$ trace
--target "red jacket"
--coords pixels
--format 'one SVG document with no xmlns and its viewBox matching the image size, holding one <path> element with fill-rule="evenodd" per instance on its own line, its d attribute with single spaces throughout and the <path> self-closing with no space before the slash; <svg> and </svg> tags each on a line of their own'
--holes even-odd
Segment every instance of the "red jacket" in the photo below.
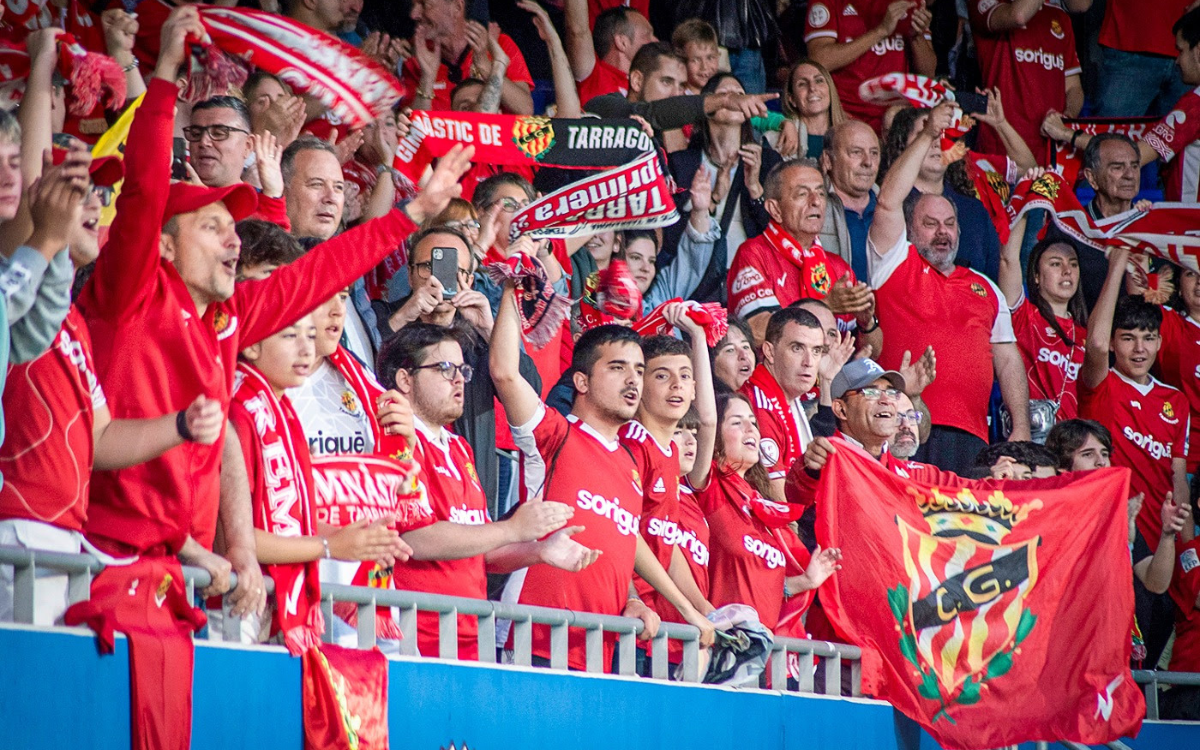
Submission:
<svg viewBox="0 0 1200 750">
<path fill-rule="evenodd" d="M 109 239 L 78 302 L 91 330 L 96 367 L 114 419 L 157 417 L 184 409 L 202 392 L 228 406 L 238 351 L 263 339 L 311 311 L 374 266 L 416 228 L 409 219 L 398 211 L 344 233 L 264 280 L 240 283 L 229 301 L 210 305 L 202 318 L 175 267 L 160 257 L 159 242 L 168 193 L 176 88 L 158 79 L 152 80 L 132 126 L 125 158 L 126 177 Z M 118 471 L 95 472 L 91 489 L 87 535 L 98 546 L 114 554 L 177 552 L 189 534 L 208 549 L 214 543 L 219 497 L 219 468 L 222 440 L 213 446 L 185 443 L 142 465 Z"/>
</svg>

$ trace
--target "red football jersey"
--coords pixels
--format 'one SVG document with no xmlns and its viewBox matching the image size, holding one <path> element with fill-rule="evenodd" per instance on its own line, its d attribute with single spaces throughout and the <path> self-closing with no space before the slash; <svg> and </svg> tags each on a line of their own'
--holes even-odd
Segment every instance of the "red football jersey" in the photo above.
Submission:
<svg viewBox="0 0 1200 750">
<path fill-rule="evenodd" d="M 628 94 L 628 73 L 622 71 L 601 59 L 597 58 L 592 71 L 584 80 L 578 82 L 578 91 L 581 104 L 585 106 L 595 97 L 614 93 L 618 93 L 624 96 Z"/>
<path fill-rule="evenodd" d="M 1185 313 L 1164 308 L 1162 325 L 1160 331 L 1162 342 L 1157 361 L 1158 372 L 1165 383 L 1182 391 L 1188 400 L 1190 428 L 1188 439 L 1188 473 L 1195 473 L 1200 467 L 1200 435 L 1196 435 L 1200 427 L 1200 339 L 1200 324 Z"/>
<path fill-rule="evenodd" d="M 1112 369 L 1096 389 L 1090 389 L 1084 382 L 1079 383 L 1080 416 L 1101 423 L 1110 431 L 1113 443 L 1111 459 L 1113 465 L 1131 468 L 1130 494 L 1144 493 L 1143 505 L 1137 519 L 1138 528 L 1152 549 L 1156 548 L 1162 530 L 1161 509 L 1166 493 L 1174 491 L 1172 459 L 1186 457 L 1188 426 L 1188 403 L 1183 393 L 1153 378 L 1144 386 L 1133 382 Z"/>
<path fill-rule="evenodd" d="M 5 479 L 0 487 L 0 519 L 30 519 L 81 532 L 87 517 L 87 501 L 94 456 L 93 433 L 96 409 L 106 406 L 105 396 L 96 375 L 88 330 L 78 309 L 72 305 L 51 347 L 33 361 L 10 367 L 3 393 L 5 438 L 0 450 L 0 474 Z"/>
<path fill-rule="evenodd" d="M 851 118 L 864 120 L 878 132 L 885 107 L 864 102 L 859 95 L 859 88 L 862 82 L 888 73 L 909 73 L 906 32 L 911 24 L 907 17 L 900 22 L 892 36 L 877 43 L 855 61 L 832 73 L 833 81 L 844 109 Z M 805 27 L 804 40 L 807 45 L 817 38 L 830 38 L 839 44 L 849 43 L 865 35 L 883 20 L 890 0 L 819 0 L 810 4 Z"/>
<path fill-rule="evenodd" d="M 594 28 L 596 19 L 603 11 L 617 7 L 628 7 L 638 12 L 643 16 L 648 18 L 649 10 L 649 0 L 588 0 L 589 22 L 589 27 Z"/>
<path fill-rule="evenodd" d="M 499 44 L 511 60 L 505 74 L 506 79 L 512 82 L 526 84 L 532 91 L 534 84 L 525 60 L 518 46 L 508 35 L 501 33 L 499 37 Z M 430 109 L 436 111 L 451 111 L 451 94 L 456 84 L 451 82 L 450 67 L 443 61 L 439 66 L 432 93 L 433 97 Z M 405 61 L 401 67 L 401 81 L 406 87 L 405 104 L 410 105 L 420 84 L 421 71 L 415 55 Z M 468 46 L 456 71 L 456 80 L 461 81 L 470 77 L 473 58 L 473 51 Z"/>
<path fill-rule="evenodd" d="M 681 482 L 679 492 L 679 514 L 669 533 L 668 542 L 680 549 L 701 594 L 707 599 L 709 592 L 708 570 L 709 554 L 708 546 L 710 533 L 707 520 L 693 492 L 685 483 Z M 655 590 L 651 588 L 645 594 L 641 594 L 644 603 L 656 612 L 663 621 L 679 623 L 686 622 L 678 610 Z M 676 663 L 682 659 L 682 644 L 676 640 L 668 643 L 668 661 Z M 646 643 L 644 647 L 649 653 L 651 645 Z"/>
<path fill-rule="evenodd" d="M 665 570 L 669 570 L 674 541 L 678 534 L 678 523 L 680 487 L 680 470 L 678 458 L 673 441 L 665 448 L 661 446 L 647 428 L 633 419 L 621 428 L 619 441 L 632 455 L 636 463 L 643 491 L 643 500 L 640 527 L 641 534 Z M 654 588 L 635 575 L 634 582 L 639 595 L 644 599 Z"/>
<path fill-rule="evenodd" d="M 1148 3 L 1143 0 L 1107 0 L 1104 19 L 1100 32 L 1099 43 L 1110 48 L 1136 53 L 1147 53 L 1173 58 L 1178 54 L 1174 44 L 1175 38 L 1171 30 L 1175 22 L 1181 17 L 1192 0 L 1158 0 Z"/>
<path fill-rule="evenodd" d="M 757 313 L 786 307 L 799 300 L 809 298 L 823 299 L 825 295 L 805 284 L 801 276 L 801 269 L 770 245 L 765 236 L 759 235 L 745 241 L 737 250 L 727 276 L 729 308 L 732 315 L 745 319 Z M 800 248 L 806 258 L 816 258 L 813 274 L 813 278 L 822 278 L 822 265 L 824 282 L 830 286 L 849 272 L 851 285 L 857 282 L 852 270 L 840 256 L 826 252 L 817 238 L 811 248 Z"/>
<path fill-rule="evenodd" d="M 125 157 L 126 176 L 108 241 L 78 302 L 91 333 L 97 371 L 114 419 L 157 417 L 187 408 L 200 393 L 228 405 L 238 352 L 296 320 L 369 270 L 416 227 L 399 210 L 340 235 L 299 261 L 275 272 L 268 280 L 241 282 L 230 300 L 209 305 L 204 316 L 198 315 L 192 297 L 175 267 L 160 256 L 160 229 L 167 204 L 176 89 L 171 83 L 152 79 L 132 125 Z M 217 522 L 221 441 L 209 446 L 187 442 L 140 466 L 93 474 L 86 532 L 93 543 L 112 554 L 177 552 L 189 534 L 211 550 Z"/>
<path fill-rule="evenodd" d="M 1200 202 L 1200 87 L 1185 95 L 1174 105 L 1173 110 L 1144 134 L 1142 140 L 1156 151 L 1162 161 L 1167 163 L 1164 178 L 1165 185 L 1164 196 L 1167 201 Z"/>
<path fill-rule="evenodd" d="M 997 9 L 1012 0 L 969 0 L 969 14 L 985 86 L 999 88 L 1005 102 L 1014 102 L 1005 108 L 1008 119 L 1039 160 L 1047 153 L 1046 142 L 1039 131 L 1047 109 L 1064 110 L 1066 102 L 1066 79 L 1080 74 L 1081 67 L 1076 51 L 1072 25 L 1068 14 L 1060 8 L 1046 3 L 1024 27 L 1001 33 L 991 32 L 989 26 L 990 17 Z M 984 153 L 1007 153 L 994 128 L 980 128 L 977 150 Z"/>
<path fill-rule="evenodd" d="M 1078 414 L 1077 379 L 1084 357 L 1084 347 L 1086 340 L 1086 327 L 1077 325 L 1071 317 L 1057 318 L 1058 324 L 1071 341 L 1070 346 L 1046 320 L 1034 305 L 1023 297 L 1011 312 L 1012 323 L 1018 346 L 1027 368 L 1029 393 L 1030 399 L 1047 399 L 1060 403 L 1057 421 L 1076 418 Z"/>
<path fill-rule="evenodd" d="M 413 458 L 421 467 L 420 477 L 426 488 L 430 504 L 437 520 L 466 525 L 480 525 L 490 522 L 486 499 L 475 469 L 473 451 L 464 439 L 444 429 L 439 431 L 415 418 L 417 439 Z M 488 598 L 484 555 L 456 560 L 420 561 L 414 559 L 394 565 L 394 582 L 397 589 L 418 591 L 479 599 Z M 421 655 L 438 657 L 438 614 L 425 612 L 418 614 L 418 643 Z M 469 616 L 458 616 L 459 659 L 478 659 L 477 618 Z"/>
<path fill-rule="evenodd" d="M 1200 607 L 1195 606 L 1200 592 L 1200 540 L 1195 539 L 1187 544 L 1176 543 L 1176 554 L 1175 571 L 1169 590 L 1175 602 L 1175 640 L 1169 664 L 1170 671 L 1189 672 L 1200 672 Z"/>
<path fill-rule="evenodd" d="M 714 462 L 707 487 L 697 492 L 697 500 L 705 515 L 710 529 L 709 562 L 710 602 L 716 607 L 737 603 L 749 605 L 756 610 L 763 625 L 773 629 L 776 625 L 782 605 L 786 558 L 772 530 L 750 512 L 749 501 L 758 493 L 745 479 L 732 472 L 721 471 Z"/>
<path fill-rule="evenodd" d="M 620 616 L 627 600 L 633 571 L 644 494 L 635 460 L 619 441 L 609 441 L 573 415 L 565 417 L 543 405 L 527 424 L 513 427 L 513 435 L 523 455 L 525 483 L 530 494 L 545 486 L 544 500 L 567 503 L 577 510 L 570 524 L 586 527 L 572 538 L 586 547 L 603 551 L 597 561 L 579 573 L 572 573 L 545 565 L 536 565 L 513 574 L 505 590 L 504 599 L 526 604 Z M 569 635 L 569 665 L 576 669 L 587 669 L 584 632 L 573 628 Z M 550 656 L 548 627 L 534 625 L 531 653 L 546 658 Z M 605 671 L 611 665 L 611 644 L 607 645 L 603 663 Z"/>
<path fill-rule="evenodd" d="M 783 478 L 796 460 L 800 458 L 813 437 L 811 429 L 802 407 L 804 396 L 788 404 L 781 389 L 764 365 L 760 363 L 740 391 L 748 398 L 758 424 L 760 461 L 772 480 Z M 789 439 L 789 434 L 794 434 L 795 440 Z"/>
<path fill-rule="evenodd" d="M 868 240 L 872 264 L 871 284 L 876 290 L 877 315 L 886 332 L 887 341 L 879 363 L 886 369 L 898 369 L 905 351 L 917 356 L 932 344 L 938 360 L 937 379 L 921 394 L 931 412 L 933 423 L 963 429 L 985 440 L 989 439 L 986 417 L 993 382 L 992 344 L 1016 342 L 1010 312 L 1002 294 L 989 278 L 973 270 L 956 266 L 948 277 L 934 269 L 902 235 L 895 246 L 879 258 Z"/>
</svg>

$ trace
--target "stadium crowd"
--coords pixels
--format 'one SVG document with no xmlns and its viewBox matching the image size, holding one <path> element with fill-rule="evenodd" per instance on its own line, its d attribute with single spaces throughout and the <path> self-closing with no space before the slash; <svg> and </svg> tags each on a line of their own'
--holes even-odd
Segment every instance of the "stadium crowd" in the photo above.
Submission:
<svg viewBox="0 0 1200 750">
<path fill-rule="evenodd" d="M 0 209 L 3 425 L 0 544 L 102 556 L 169 556 L 210 571 L 209 617 L 241 616 L 243 642 L 312 643 L 325 627 L 352 640 L 353 607 L 321 620 L 318 581 L 381 586 L 641 618 L 648 639 L 663 620 L 693 624 L 711 645 L 714 609 L 742 602 L 775 634 L 841 640 L 821 612 L 819 589 L 844 561 L 813 538 L 817 482 L 838 437 L 902 476 L 1025 479 L 1118 465 L 1130 468 L 1129 537 L 1137 605 L 1133 658 L 1144 667 L 1200 672 L 1200 568 L 1195 517 L 1200 441 L 1200 273 L 1114 245 L 1105 254 L 1062 231 L 1043 209 L 1000 224 L 967 167 L 985 160 L 1002 192 L 1041 178 L 1066 148 L 1082 154 L 1079 195 L 1092 222 L 1154 214 L 1154 199 L 1193 205 L 1200 201 L 1200 12 L 1190 0 L 728 0 L 564 0 L 479 3 L 465 0 L 254 0 L 222 3 L 273 12 L 356 48 L 396 77 L 404 98 L 363 128 L 347 129 L 332 105 L 263 70 L 198 95 L 188 79 L 211 39 L 197 6 L 158 0 L 7 3 L 0 21 L 7 111 L 0 111 Z M 633 118 L 662 154 L 677 191 L 677 223 L 536 240 L 513 222 L 531 202 L 587 173 L 476 161 L 472 144 L 454 145 L 413 188 L 392 158 L 424 112 Z M 955 100 L 920 108 L 866 96 L 864 83 L 890 73 L 942 78 L 958 88 Z M 97 102 L 64 60 L 87 50 L 121 71 L 125 100 Z M 59 622 L 68 602 L 65 576 L 39 579 L 37 623 Z M 1079 115 L 1149 119 L 1136 135 L 1086 132 Z M 121 154 L 92 157 L 92 150 L 140 96 Z M 1163 714 L 1200 719 L 1200 690 L 1178 690 Z M 0 566 L 0 621 L 13 618 L 13 569 Z M 551 307 L 571 305 L 549 331 L 531 324 L 533 301 Z M 419 651 L 437 655 L 437 616 L 420 616 Z M 459 617 L 460 657 L 476 656 L 475 620 Z M 534 659 L 548 664 L 549 629 L 534 628 Z M 583 633 L 571 632 L 569 665 L 585 668 Z M 377 614 L 381 639 L 400 637 L 391 611 Z M 263 576 L 271 575 L 284 602 L 268 601 Z"/>
</svg>

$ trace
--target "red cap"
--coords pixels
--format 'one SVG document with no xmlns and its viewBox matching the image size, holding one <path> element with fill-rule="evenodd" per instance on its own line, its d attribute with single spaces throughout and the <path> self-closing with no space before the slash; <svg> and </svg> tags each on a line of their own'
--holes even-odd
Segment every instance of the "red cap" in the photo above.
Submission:
<svg viewBox="0 0 1200 750">
<path fill-rule="evenodd" d="M 113 155 L 93 159 L 88 170 L 94 185 L 108 187 L 120 182 L 124 175 L 122 157 Z M 52 150 L 52 159 L 55 166 L 62 164 L 68 152 L 65 148 L 54 146 Z"/>
<path fill-rule="evenodd" d="M 223 202 L 236 222 L 252 215 L 258 208 L 258 196 L 256 190 L 249 184 L 240 182 L 230 186 L 214 188 L 183 182 L 173 182 L 170 187 L 166 210 L 163 217 L 164 224 L 176 215 L 192 212 L 218 201 Z"/>
</svg>

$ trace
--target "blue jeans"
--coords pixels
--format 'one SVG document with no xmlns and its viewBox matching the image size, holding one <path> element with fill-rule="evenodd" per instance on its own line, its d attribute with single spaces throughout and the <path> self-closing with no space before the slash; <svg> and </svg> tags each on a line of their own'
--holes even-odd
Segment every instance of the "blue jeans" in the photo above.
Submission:
<svg viewBox="0 0 1200 750">
<path fill-rule="evenodd" d="M 1170 112 L 1175 103 L 1193 88 L 1183 82 L 1174 59 L 1150 55 L 1132 53 L 1100 46 L 1100 67 L 1094 115 L 1107 117 L 1162 116 Z"/>
<path fill-rule="evenodd" d="M 760 49 L 743 49 L 737 51 L 729 49 L 729 54 L 731 71 L 741 83 L 747 93 L 752 94 L 764 93 L 766 89 L 766 76 L 763 59 Z"/>
</svg>

